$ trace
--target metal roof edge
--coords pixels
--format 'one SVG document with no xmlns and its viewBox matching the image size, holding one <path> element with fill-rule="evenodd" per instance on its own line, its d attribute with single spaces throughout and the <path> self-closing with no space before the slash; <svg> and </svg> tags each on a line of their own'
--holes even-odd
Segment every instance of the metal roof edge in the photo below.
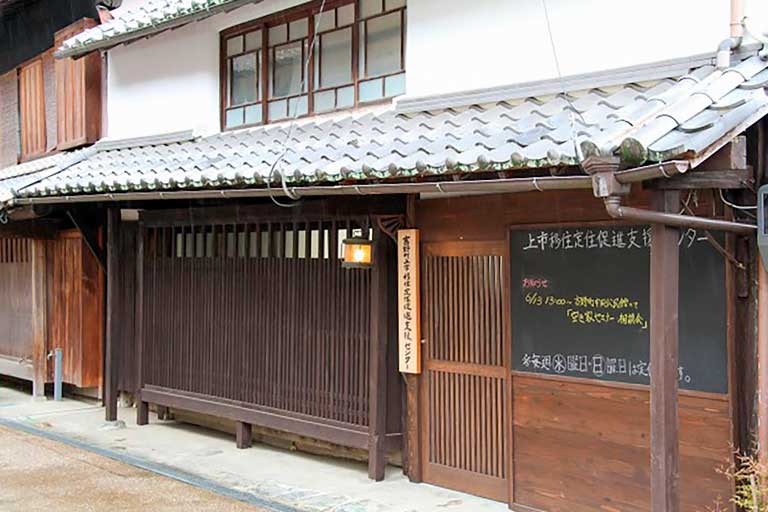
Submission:
<svg viewBox="0 0 768 512">
<path fill-rule="evenodd" d="M 95 143 L 93 147 L 99 152 L 104 151 L 109 151 L 139 147 L 170 144 L 192 141 L 198 137 L 192 129 L 163 133 L 151 135 L 120 139 L 103 139 Z"/>
<path fill-rule="evenodd" d="M 72 57 L 76 58 L 98 50 L 104 51 L 120 45 L 144 38 L 148 38 L 170 29 L 178 28 L 189 23 L 200 21 L 214 15 L 231 11 L 249 4 L 260 3 L 264 0 L 234 0 L 213 7 L 188 13 L 178 17 L 119 35 L 114 37 L 110 37 L 69 48 L 61 47 L 54 52 L 54 58 L 61 59 Z"/>
<path fill-rule="evenodd" d="M 637 65 L 567 76 L 562 79 L 554 78 L 501 86 L 428 96 L 402 96 L 395 99 L 395 112 L 400 113 L 409 113 L 453 108 L 475 104 L 492 103 L 535 96 L 558 94 L 564 90 L 572 91 L 627 84 L 634 82 L 676 77 L 686 74 L 693 68 L 715 64 L 717 51 Z M 758 44 L 749 44 L 734 52 L 734 56 L 740 59 L 755 52 L 762 45 Z"/>
</svg>

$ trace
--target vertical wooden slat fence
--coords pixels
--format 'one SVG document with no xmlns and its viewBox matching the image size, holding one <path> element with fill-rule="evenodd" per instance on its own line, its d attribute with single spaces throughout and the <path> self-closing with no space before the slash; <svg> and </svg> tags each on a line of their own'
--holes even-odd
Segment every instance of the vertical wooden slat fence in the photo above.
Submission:
<svg viewBox="0 0 768 512">
<path fill-rule="evenodd" d="M 19 238 L 0 238 L 0 356 L 26 360 L 32 358 L 32 281 L 31 240 Z"/>
<path fill-rule="evenodd" d="M 137 309 L 140 404 L 139 424 L 145 423 L 147 402 L 226 417 L 239 421 L 239 443 L 247 447 L 250 429 L 245 424 L 256 424 L 356 448 L 375 450 L 381 462 L 385 450 L 396 447 L 401 433 L 390 428 L 374 441 L 369 438 L 373 418 L 382 418 L 370 407 L 372 386 L 379 385 L 371 379 L 373 300 L 386 300 L 387 288 L 381 289 L 384 299 L 374 299 L 373 270 L 341 268 L 341 243 L 344 238 L 361 235 L 383 237 L 368 216 L 331 218 L 305 217 L 285 221 L 253 219 L 218 219 L 210 223 L 169 221 L 161 216 L 141 220 L 138 273 L 139 285 Z M 388 368 L 383 369 L 381 414 L 386 414 Z M 380 350 L 390 345 L 383 337 Z"/>
</svg>

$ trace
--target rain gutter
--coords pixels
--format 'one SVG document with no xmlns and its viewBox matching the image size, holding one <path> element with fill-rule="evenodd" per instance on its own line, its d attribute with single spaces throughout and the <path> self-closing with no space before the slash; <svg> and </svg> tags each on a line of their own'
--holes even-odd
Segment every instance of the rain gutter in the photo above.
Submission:
<svg viewBox="0 0 768 512">
<path fill-rule="evenodd" d="M 588 163 L 587 172 L 591 171 L 593 182 L 593 189 L 595 196 L 604 200 L 606 211 L 609 216 L 616 219 L 641 223 L 660 224 L 683 228 L 691 228 L 703 230 L 724 231 L 748 235 L 756 233 L 757 226 L 738 222 L 687 215 L 670 213 L 625 206 L 622 205 L 622 198 L 631 192 L 626 179 L 621 179 L 628 171 L 614 171 L 618 164 L 614 158 L 603 158 Z M 644 173 L 650 173 L 650 169 L 627 175 L 634 179 L 652 179 L 646 177 Z M 680 174 L 686 172 L 686 167 L 673 167 Z M 669 179 L 672 175 L 666 168 L 662 174 Z"/>
<path fill-rule="evenodd" d="M 735 222 L 687 215 L 667 213 L 636 208 L 632 207 L 621 206 L 621 196 L 611 196 L 605 199 L 606 212 L 613 218 L 643 223 L 662 224 L 676 227 L 718 231 L 724 231 L 747 235 L 756 234 L 756 226 Z"/>
<path fill-rule="evenodd" d="M 18 197 L 9 202 L 9 206 L 17 206 L 41 204 L 70 204 L 92 202 L 209 199 L 228 199 L 289 196 L 300 198 L 306 197 L 438 193 L 506 193 L 589 189 L 593 188 L 593 180 L 591 176 L 581 175 L 577 176 L 556 176 L 504 179 L 452 181 L 409 183 L 379 183 L 375 184 L 287 187 L 229 189 L 221 190 L 211 189 L 197 190 L 125 192 L 113 192 L 59 196 L 33 197 Z M 671 161 L 614 173 L 616 180 L 627 185 L 651 179 L 670 177 L 684 173 L 689 167 L 688 161 Z"/>
</svg>

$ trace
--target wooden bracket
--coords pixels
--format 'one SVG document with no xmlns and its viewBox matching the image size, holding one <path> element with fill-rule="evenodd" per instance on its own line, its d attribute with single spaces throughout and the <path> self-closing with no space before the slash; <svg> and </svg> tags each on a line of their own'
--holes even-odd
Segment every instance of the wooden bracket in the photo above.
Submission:
<svg viewBox="0 0 768 512">
<path fill-rule="evenodd" d="M 644 188 L 659 190 L 673 190 L 710 189 L 754 189 L 754 174 L 751 167 L 743 169 L 711 170 L 706 171 L 697 169 L 675 177 L 652 180 L 644 183 Z"/>
<path fill-rule="evenodd" d="M 97 261 L 103 273 L 106 274 L 106 257 L 105 252 L 99 244 L 99 228 L 88 224 L 72 210 L 67 210 L 67 215 L 72 222 L 81 234 L 87 246 Z"/>
<path fill-rule="evenodd" d="M 375 220 L 379 229 L 388 236 L 396 243 L 397 241 L 397 231 L 405 226 L 405 215 L 380 215 L 375 217 Z"/>
</svg>

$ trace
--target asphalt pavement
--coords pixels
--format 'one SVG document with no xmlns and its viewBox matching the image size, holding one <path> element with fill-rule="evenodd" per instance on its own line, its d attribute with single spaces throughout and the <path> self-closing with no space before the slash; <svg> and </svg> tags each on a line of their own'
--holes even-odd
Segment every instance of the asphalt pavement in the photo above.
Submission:
<svg viewBox="0 0 768 512">
<path fill-rule="evenodd" d="M 90 511 L 178 511 L 267 512 L 262 509 L 114 460 L 71 446 L 41 437 L 0 426 L 0 512 L 61 511 L 71 512 Z"/>
</svg>

